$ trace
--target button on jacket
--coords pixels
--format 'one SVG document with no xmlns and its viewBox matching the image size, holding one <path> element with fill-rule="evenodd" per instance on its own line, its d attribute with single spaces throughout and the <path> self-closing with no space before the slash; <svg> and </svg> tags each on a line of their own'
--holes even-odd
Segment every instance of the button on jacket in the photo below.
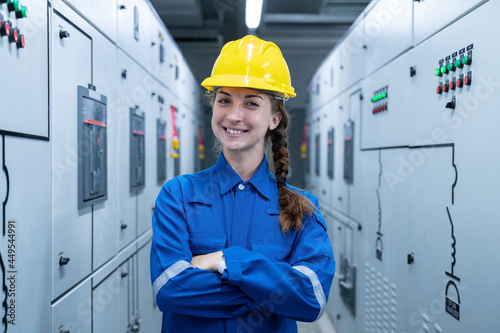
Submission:
<svg viewBox="0 0 500 333">
<path fill-rule="evenodd" d="M 249 181 L 242 181 L 221 153 L 215 166 L 195 174 L 176 177 L 165 184 L 158 196 L 153 216 L 153 239 L 151 251 L 151 274 L 154 294 L 158 305 L 163 314 L 162 332 L 229 332 L 240 333 L 263 332 L 297 332 L 296 321 L 313 321 L 319 318 L 324 312 L 335 269 L 335 264 L 325 222 L 319 211 L 317 198 L 305 191 L 297 190 L 309 198 L 316 208 L 314 214 L 305 216 L 301 230 L 281 233 L 279 219 L 278 191 L 274 175 L 269 172 L 265 157 L 257 171 Z M 223 250 L 227 267 L 222 274 L 192 267 L 191 262 L 193 256 L 211 253 Z"/>
</svg>

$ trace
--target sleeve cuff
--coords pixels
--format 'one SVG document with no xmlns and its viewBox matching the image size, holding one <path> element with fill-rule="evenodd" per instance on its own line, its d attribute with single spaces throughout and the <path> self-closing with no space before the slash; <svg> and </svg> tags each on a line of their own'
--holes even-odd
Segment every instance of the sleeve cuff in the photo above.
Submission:
<svg viewBox="0 0 500 333">
<path fill-rule="evenodd" d="M 234 247 L 230 247 L 223 250 L 223 253 L 225 258 L 225 262 L 226 268 L 223 272 L 222 276 L 222 280 L 227 282 L 233 285 L 238 286 L 242 279 L 242 272 L 241 261 L 239 260 L 241 253 L 239 253 L 246 250 L 236 246 Z"/>
</svg>

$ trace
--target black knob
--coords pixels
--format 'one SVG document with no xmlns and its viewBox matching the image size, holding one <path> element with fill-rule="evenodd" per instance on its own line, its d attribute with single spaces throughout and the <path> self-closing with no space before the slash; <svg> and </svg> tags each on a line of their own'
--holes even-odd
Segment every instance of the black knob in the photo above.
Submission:
<svg viewBox="0 0 500 333">
<path fill-rule="evenodd" d="M 121 275 L 122 278 L 126 278 L 128 275 L 128 273 L 126 272 L 122 272 Z"/>
<path fill-rule="evenodd" d="M 122 71 L 121 75 L 123 79 L 126 79 L 127 77 L 127 70 L 125 69 L 123 70 Z"/>
<path fill-rule="evenodd" d="M 452 96 L 452 97 L 451 101 L 448 101 L 445 107 L 451 109 L 455 109 L 456 105 L 456 101 L 455 96 Z"/>
<path fill-rule="evenodd" d="M 129 226 L 127 224 L 123 224 L 122 222 L 121 227 L 122 231 L 123 230 L 127 228 Z"/>
<path fill-rule="evenodd" d="M 409 253 L 411 254 L 408 254 L 407 259 L 408 266 L 409 265 L 414 263 L 414 257 L 413 253 Z"/>
<path fill-rule="evenodd" d="M 69 32 L 61 30 L 59 34 L 60 39 L 62 39 L 70 37 L 70 36 Z"/>
<path fill-rule="evenodd" d="M 61 266 L 67 265 L 69 263 L 70 259 L 71 258 L 64 257 L 60 257 L 59 264 Z"/>
<path fill-rule="evenodd" d="M 119 8 L 121 10 L 125 10 L 126 8 L 126 6 L 124 5 L 120 5 Z"/>
<path fill-rule="evenodd" d="M 416 66 L 412 66 L 414 67 L 410 67 L 410 77 L 412 77 L 416 75 Z"/>
</svg>

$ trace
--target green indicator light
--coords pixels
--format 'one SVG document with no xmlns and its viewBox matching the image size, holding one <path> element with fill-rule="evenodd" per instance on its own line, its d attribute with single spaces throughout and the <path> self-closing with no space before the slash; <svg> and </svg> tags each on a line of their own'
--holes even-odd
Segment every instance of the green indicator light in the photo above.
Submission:
<svg viewBox="0 0 500 333">
<path fill-rule="evenodd" d="M 381 99 L 382 99 L 387 97 L 387 93 L 385 92 L 384 91 L 381 95 Z"/>
<path fill-rule="evenodd" d="M 443 74 L 447 73 L 447 67 L 446 66 L 442 66 L 441 69 L 441 73 Z"/>
<path fill-rule="evenodd" d="M 450 71 L 454 70 L 454 64 L 450 62 L 447 66 L 447 69 Z"/>
<path fill-rule="evenodd" d="M 371 98 L 371 101 L 374 102 L 376 101 L 376 97 L 375 96 Z"/>
<path fill-rule="evenodd" d="M 468 64 L 469 59 L 468 56 L 464 56 L 462 59 L 462 64 L 464 65 Z"/>
<path fill-rule="evenodd" d="M 28 11 L 26 6 L 22 6 L 21 9 L 21 13 L 23 18 L 26 18 L 27 16 L 27 11 Z"/>
<path fill-rule="evenodd" d="M 459 67 L 461 67 L 461 63 L 460 59 L 457 59 L 457 61 L 456 59 L 454 63 L 455 67 L 461 68 Z"/>
<path fill-rule="evenodd" d="M 441 74 L 441 72 L 439 68 L 434 70 L 436 71 L 434 72 L 435 76 L 440 76 Z"/>
<path fill-rule="evenodd" d="M 19 0 L 15 0 L 13 1 L 14 9 L 15 11 L 19 11 L 20 9 L 20 5 Z"/>
</svg>

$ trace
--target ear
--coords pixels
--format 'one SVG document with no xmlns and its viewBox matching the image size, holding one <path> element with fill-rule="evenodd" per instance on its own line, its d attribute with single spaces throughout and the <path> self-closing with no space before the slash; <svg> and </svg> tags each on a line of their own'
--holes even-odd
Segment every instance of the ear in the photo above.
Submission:
<svg viewBox="0 0 500 333">
<path fill-rule="evenodd" d="M 282 113 L 280 112 L 276 112 L 272 117 L 269 127 L 269 130 L 274 130 L 279 124 L 282 118 Z"/>
</svg>

